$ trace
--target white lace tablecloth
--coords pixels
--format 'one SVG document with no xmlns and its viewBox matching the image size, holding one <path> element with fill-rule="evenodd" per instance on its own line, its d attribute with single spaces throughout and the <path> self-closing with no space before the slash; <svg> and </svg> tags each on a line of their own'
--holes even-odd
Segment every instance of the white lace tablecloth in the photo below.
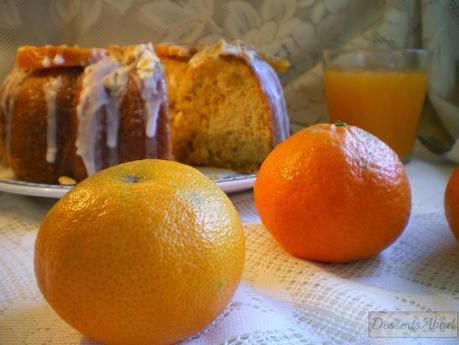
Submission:
<svg viewBox="0 0 459 345">
<path fill-rule="evenodd" d="M 445 162 L 414 159 L 407 167 L 413 194 L 413 207 L 410 223 L 399 240 L 377 257 L 348 264 L 324 264 L 305 261 L 294 258 L 281 249 L 259 223 L 250 192 L 231 196 L 244 221 L 247 243 L 247 261 L 241 285 L 228 308 L 209 328 L 183 343 L 196 345 L 203 344 L 459 344 L 459 338 L 429 339 L 368 338 L 368 311 L 459 311 L 459 247 L 448 228 L 443 211 L 443 192 L 453 166 Z M 42 298 L 35 283 L 32 260 L 34 240 L 40 221 L 53 202 L 45 199 L 11 195 L 0 193 L 0 345 L 62 345 L 73 344 L 88 345 L 96 343 L 83 337 L 61 320 Z"/>
</svg>

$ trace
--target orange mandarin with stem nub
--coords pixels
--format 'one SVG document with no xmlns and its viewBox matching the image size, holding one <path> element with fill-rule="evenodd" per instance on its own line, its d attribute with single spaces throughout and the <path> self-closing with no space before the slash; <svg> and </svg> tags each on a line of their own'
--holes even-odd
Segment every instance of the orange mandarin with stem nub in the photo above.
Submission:
<svg viewBox="0 0 459 345">
<path fill-rule="evenodd" d="M 212 322 L 224 309 L 230 301 L 240 281 L 244 264 L 245 248 L 244 236 L 238 213 L 225 193 L 208 178 L 192 167 L 172 161 L 143 160 L 126 163 L 106 169 L 82 181 L 53 206 L 41 224 L 35 244 L 35 272 L 39 288 L 50 305 L 66 322 L 85 335 L 102 343 L 113 345 L 172 344 L 191 336 Z"/>
<path fill-rule="evenodd" d="M 306 259 L 328 262 L 345 262 L 374 256 L 395 241 L 408 223 L 411 207 L 411 196 L 409 182 L 403 165 L 395 152 L 379 139 L 357 127 L 346 125 L 343 121 L 335 124 L 319 124 L 306 128 L 292 136 L 275 148 L 263 163 L 258 173 L 254 189 L 255 204 L 261 219 L 266 228 L 286 251 L 295 256 Z"/>
</svg>

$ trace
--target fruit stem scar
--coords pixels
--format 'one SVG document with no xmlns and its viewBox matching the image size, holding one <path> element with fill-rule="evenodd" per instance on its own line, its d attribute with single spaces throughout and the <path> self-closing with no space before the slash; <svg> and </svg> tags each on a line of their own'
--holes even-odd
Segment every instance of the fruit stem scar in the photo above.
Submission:
<svg viewBox="0 0 459 345">
<path fill-rule="evenodd" d="M 125 177 L 127 178 L 126 179 L 127 183 L 128 183 L 132 184 L 137 183 L 143 180 L 144 178 L 142 176 L 136 175 L 129 175 Z"/>
<path fill-rule="evenodd" d="M 347 123 L 343 121 L 337 121 L 333 124 L 338 127 L 343 127 L 347 126 Z"/>
</svg>

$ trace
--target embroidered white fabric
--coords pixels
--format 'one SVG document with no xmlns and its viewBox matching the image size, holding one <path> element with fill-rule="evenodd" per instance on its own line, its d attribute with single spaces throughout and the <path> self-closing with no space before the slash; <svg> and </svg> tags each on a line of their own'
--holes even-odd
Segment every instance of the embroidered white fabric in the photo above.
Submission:
<svg viewBox="0 0 459 345">
<path fill-rule="evenodd" d="M 368 311 L 459 311 L 459 245 L 448 228 L 443 211 L 443 194 L 447 179 L 453 167 L 441 161 L 424 161 L 416 159 L 407 165 L 413 196 L 413 206 L 411 220 L 402 237 L 377 257 L 347 264 L 328 264 L 309 262 L 292 257 L 281 248 L 259 222 L 251 191 L 230 196 L 244 223 L 247 246 L 247 260 L 241 285 L 229 306 L 206 330 L 182 343 L 187 345 L 222 344 L 332 344 L 458 344 L 458 338 L 433 339 L 384 339 L 368 338 Z M 65 345 L 69 344 L 92 345 L 97 343 L 83 337 L 60 319 L 41 297 L 34 278 L 33 267 L 33 247 L 37 229 L 45 212 L 54 204 L 51 200 L 0 193 L 0 345 Z"/>
</svg>

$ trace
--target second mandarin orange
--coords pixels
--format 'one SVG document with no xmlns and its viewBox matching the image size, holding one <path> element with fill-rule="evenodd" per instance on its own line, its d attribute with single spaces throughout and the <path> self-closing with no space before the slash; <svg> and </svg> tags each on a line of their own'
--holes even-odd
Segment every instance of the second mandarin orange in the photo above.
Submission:
<svg viewBox="0 0 459 345">
<path fill-rule="evenodd" d="M 359 128 L 341 124 L 320 124 L 309 127 L 295 134 L 274 149 L 264 162 L 258 173 L 254 189 L 255 204 L 263 223 L 282 247 L 295 256 L 307 259 L 329 262 L 345 262 L 374 256 L 394 242 L 408 223 L 411 207 L 411 196 L 409 182 L 403 165 L 396 154 L 381 140 Z"/>
</svg>

